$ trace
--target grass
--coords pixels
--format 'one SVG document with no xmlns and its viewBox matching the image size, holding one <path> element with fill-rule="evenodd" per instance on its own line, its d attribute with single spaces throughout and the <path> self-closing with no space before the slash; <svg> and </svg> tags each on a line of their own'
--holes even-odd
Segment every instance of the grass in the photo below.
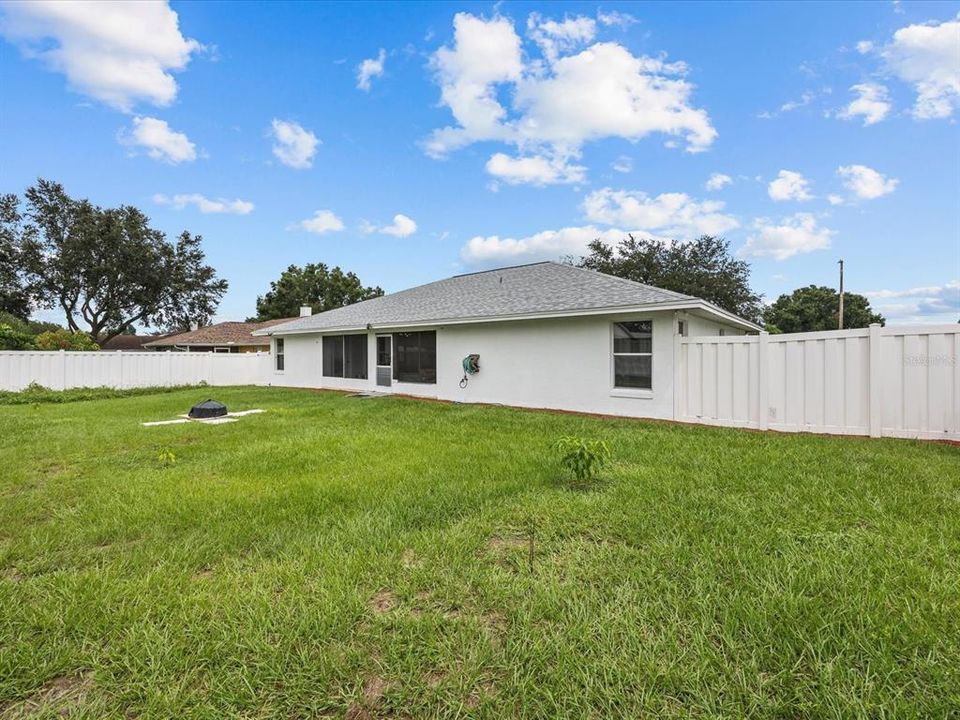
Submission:
<svg viewBox="0 0 960 720">
<path fill-rule="evenodd" d="M 20 392 L 0 391 L 0 406 L 7 405 L 23 405 L 77 402 L 91 400 L 141 396 L 172 392 L 188 389 L 196 389 L 205 386 L 201 385 L 196 386 L 148 387 L 121 389 L 116 389 L 104 387 L 82 387 L 63 390 L 53 390 L 36 383 L 32 383 Z"/>
<path fill-rule="evenodd" d="M 954 447 L 905 441 L 793 436 L 433 403 L 398 398 L 366 399 L 283 389 L 232 388 L 0 409 L 0 717 L 65 713 L 81 718 L 311 718 L 315 717 L 658 718 L 928 718 L 960 715 L 960 452 Z M 565 434 L 606 441 L 613 455 L 595 488 L 571 487 L 550 445 Z M 233 409 L 267 408 L 234 424 L 140 427 L 140 421 L 171 418 L 211 394 Z"/>
</svg>

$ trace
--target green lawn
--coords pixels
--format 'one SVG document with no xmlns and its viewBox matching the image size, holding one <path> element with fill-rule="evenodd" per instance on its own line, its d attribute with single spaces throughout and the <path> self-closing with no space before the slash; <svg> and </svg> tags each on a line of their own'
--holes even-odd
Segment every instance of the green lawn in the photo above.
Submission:
<svg viewBox="0 0 960 720">
<path fill-rule="evenodd" d="M 419 718 L 806 717 L 941 718 L 960 714 L 960 449 L 935 444 L 771 434 L 423 402 L 399 398 L 359 399 L 321 392 L 233 387 L 71 403 L 0 407 L 0 717 L 68 715 L 87 718 Z M 572 488 L 549 448 L 564 433 L 606 440 L 615 458 L 595 489 Z M 236 409 L 267 408 L 232 425 L 141 427 L 140 421 L 170 418 L 210 395 Z"/>
</svg>

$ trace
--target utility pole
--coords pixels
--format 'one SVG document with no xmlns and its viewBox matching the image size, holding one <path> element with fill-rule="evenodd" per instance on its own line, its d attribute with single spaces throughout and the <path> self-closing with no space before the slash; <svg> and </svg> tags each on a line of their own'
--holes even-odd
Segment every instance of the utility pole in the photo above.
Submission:
<svg viewBox="0 0 960 720">
<path fill-rule="evenodd" d="M 844 302 L 844 262 L 842 259 L 838 262 L 840 270 L 839 301 L 838 325 L 838 329 L 843 330 Z"/>
</svg>

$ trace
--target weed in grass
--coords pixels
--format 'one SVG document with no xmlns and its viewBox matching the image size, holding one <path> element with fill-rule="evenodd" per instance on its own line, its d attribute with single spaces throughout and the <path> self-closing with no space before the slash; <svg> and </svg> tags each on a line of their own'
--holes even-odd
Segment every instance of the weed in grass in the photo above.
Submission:
<svg viewBox="0 0 960 720">
<path fill-rule="evenodd" d="M 599 472 L 610 459 L 610 449 L 604 440 L 586 440 L 580 437 L 572 436 L 563 436 L 553 445 L 559 455 L 561 465 L 571 471 L 579 484 L 584 485 L 596 479 Z"/>
</svg>

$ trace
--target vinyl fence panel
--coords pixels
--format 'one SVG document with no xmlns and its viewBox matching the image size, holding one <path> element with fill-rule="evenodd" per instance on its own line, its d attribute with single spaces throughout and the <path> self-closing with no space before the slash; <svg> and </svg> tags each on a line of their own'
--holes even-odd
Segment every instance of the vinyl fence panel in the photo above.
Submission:
<svg viewBox="0 0 960 720">
<path fill-rule="evenodd" d="M 157 386 L 193 385 L 203 382 L 213 386 L 247 385 L 258 384 L 269 366 L 269 355 L 258 353 L 136 352 L 5 351 L 0 353 L 0 390 L 19 392 L 33 382 L 57 390 L 81 387 L 108 387 L 118 389 Z"/>
<path fill-rule="evenodd" d="M 960 327 L 953 325 L 942 325 L 861 329 L 779 335 L 681 338 L 679 342 L 676 398 L 677 420 L 776 430 L 936 439 L 960 439 Z"/>
</svg>

